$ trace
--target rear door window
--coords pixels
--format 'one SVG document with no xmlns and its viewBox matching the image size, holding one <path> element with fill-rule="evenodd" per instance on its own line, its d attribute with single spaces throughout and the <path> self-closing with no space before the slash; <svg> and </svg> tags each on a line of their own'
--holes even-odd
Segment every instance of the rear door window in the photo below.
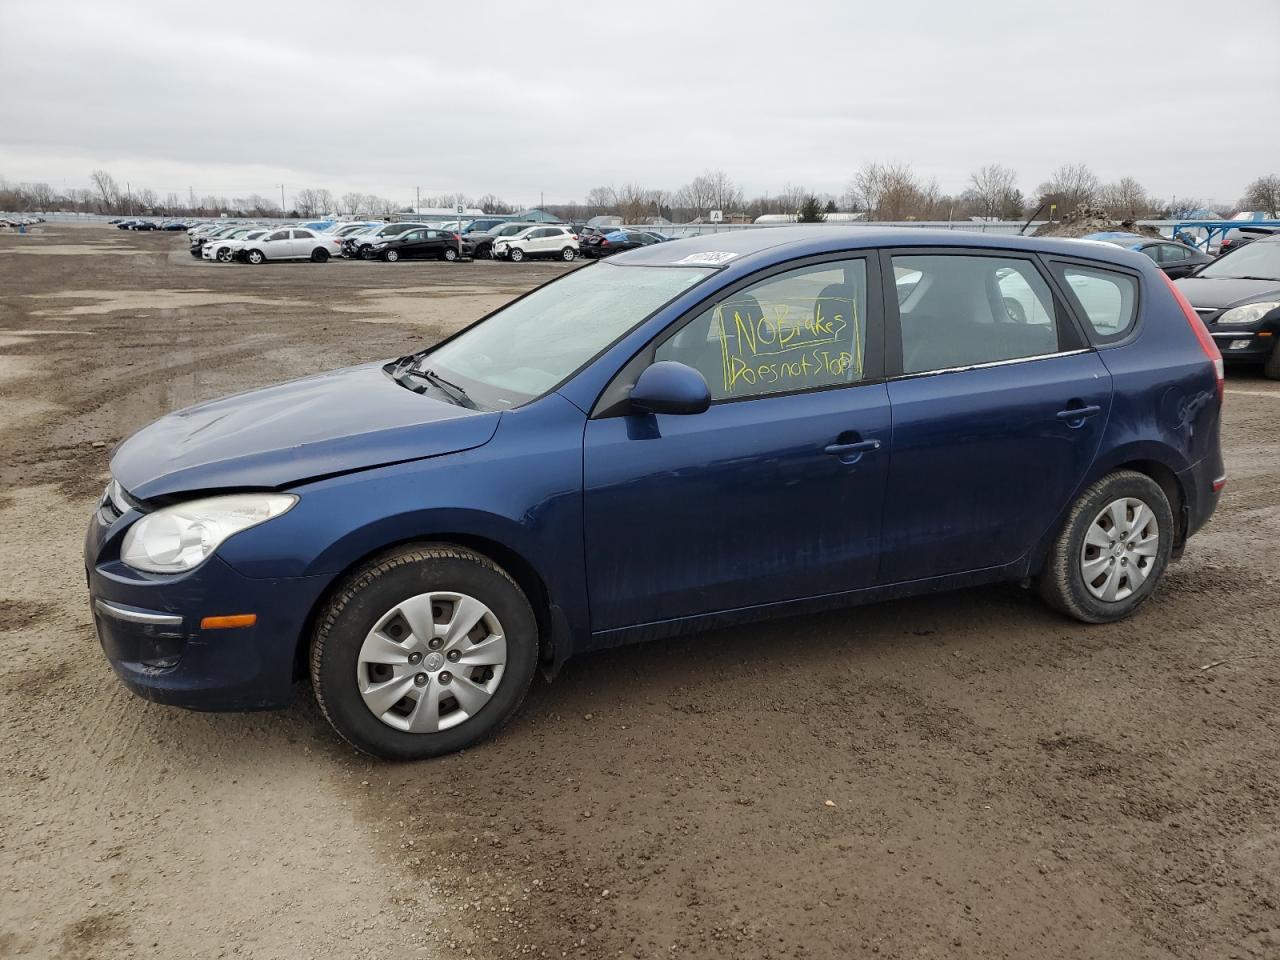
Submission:
<svg viewBox="0 0 1280 960">
<path fill-rule="evenodd" d="M 1059 263 L 1056 268 L 1080 315 L 1086 319 L 1092 339 L 1096 342 L 1112 342 L 1124 338 L 1132 330 L 1137 314 L 1137 280 L 1131 275 L 1101 268 L 1086 267 L 1073 264 Z"/>
<path fill-rule="evenodd" d="M 1010 257 L 961 254 L 895 255 L 892 262 L 898 294 L 903 373 L 916 374 L 1054 354 L 1060 350 L 1059 323 L 1051 290 L 1031 260 Z"/>
</svg>

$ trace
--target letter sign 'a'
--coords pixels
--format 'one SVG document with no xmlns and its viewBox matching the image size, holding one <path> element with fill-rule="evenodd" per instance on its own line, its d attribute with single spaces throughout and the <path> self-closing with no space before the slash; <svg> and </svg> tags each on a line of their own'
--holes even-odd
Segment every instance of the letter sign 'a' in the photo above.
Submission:
<svg viewBox="0 0 1280 960">
<path fill-rule="evenodd" d="M 718 223 L 723 222 L 723 210 L 710 210 L 709 221 L 713 223 Z"/>
</svg>

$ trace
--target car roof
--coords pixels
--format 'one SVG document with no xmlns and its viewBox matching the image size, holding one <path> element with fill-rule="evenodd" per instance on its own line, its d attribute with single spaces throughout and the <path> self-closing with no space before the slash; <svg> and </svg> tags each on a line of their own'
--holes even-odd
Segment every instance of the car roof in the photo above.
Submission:
<svg viewBox="0 0 1280 960">
<path fill-rule="evenodd" d="M 729 264 L 767 262 L 848 250 L 859 250 L 886 246 L 919 247 L 995 248 L 1081 257 L 1132 266 L 1149 263 L 1147 258 L 1112 244 L 1061 238 L 1043 238 L 960 230 L 938 230 L 897 227 L 811 225 L 744 229 L 736 232 L 708 234 L 649 245 L 611 257 L 612 263 L 638 265 L 725 266 Z"/>
</svg>

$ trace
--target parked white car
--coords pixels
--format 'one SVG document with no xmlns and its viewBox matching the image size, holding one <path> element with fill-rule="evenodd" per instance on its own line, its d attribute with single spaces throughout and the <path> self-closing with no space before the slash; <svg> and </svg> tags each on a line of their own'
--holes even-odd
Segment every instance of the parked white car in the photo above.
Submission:
<svg viewBox="0 0 1280 960">
<path fill-rule="evenodd" d="M 299 260 L 310 260 L 314 262 L 324 262 L 341 252 L 341 239 L 306 228 L 282 228 L 268 233 L 264 236 L 247 244 L 233 255 L 235 259 L 254 264 L 260 264 L 266 261 Z"/>
<path fill-rule="evenodd" d="M 226 263 L 231 261 L 237 252 L 244 249 L 246 244 L 259 240 L 269 233 L 271 229 L 258 227 L 243 233 L 236 231 L 225 238 L 208 240 L 201 248 L 201 255 L 203 260 L 215 260 Z"/>
<path fill-rule="evenodd" d="M 577 238 L 567 227 L 542 225 L 528 228 L 512 236 L 495 240 L 493 246 L 493 257 L 519 262 L 528 257 L 555 257 L 567 262 L 575 260 L 579 253 L 579 243 Z"/>
</svg>

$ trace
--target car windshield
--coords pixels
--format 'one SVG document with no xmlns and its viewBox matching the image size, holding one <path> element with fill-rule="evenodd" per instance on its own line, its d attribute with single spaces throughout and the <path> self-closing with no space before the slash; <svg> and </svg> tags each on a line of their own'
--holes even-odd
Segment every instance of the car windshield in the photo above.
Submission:
<svg viewBox="0 0 1280 960">
<path fill-rule="evenodd" d="M 1196 276 L 1202 278 L 1250 278 L 1280 281 L 1280 241 L 1265 240 L 1252 242 L 1224 255 L 1201 270 Z"/>
<path fill-rule="evenodd" d="M 431 352 L 421 364 L 448 379 L 458 379 L 478 401 L 501 408 L 515 405 L 547 392 L 666 303 L 711 275 L 713 269 L 648 266 L 621 266 L 603 263 L 580 269 L 525 296 Z"/>
</svg>

